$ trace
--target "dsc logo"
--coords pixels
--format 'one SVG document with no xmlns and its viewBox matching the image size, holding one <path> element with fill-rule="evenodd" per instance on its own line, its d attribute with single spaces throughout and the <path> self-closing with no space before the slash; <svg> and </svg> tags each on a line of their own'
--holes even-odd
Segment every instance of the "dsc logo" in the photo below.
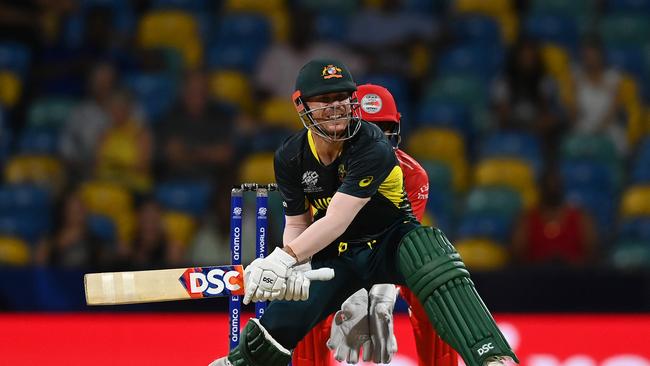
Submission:
<svg viewBox="0 0 650 366">
<path fill-rule="evenodd" d="M 192 268 L 186 270 L 180 280 L 183 285 L 191 297 L 205 297 L 218 296 L 243 295 L 243 285 L 241 271 L 236 270 L 233 266 L 225 266 L 223 267 L 214 267 Z"/>
<path fill-rule="evenodd" d="M 493 349 L 494 349 L 494 347 L 491 342 L 489 343 L 483 344 L 477 351 L 479 356 L 480 356 L 488 352 Z"/>
</svg>

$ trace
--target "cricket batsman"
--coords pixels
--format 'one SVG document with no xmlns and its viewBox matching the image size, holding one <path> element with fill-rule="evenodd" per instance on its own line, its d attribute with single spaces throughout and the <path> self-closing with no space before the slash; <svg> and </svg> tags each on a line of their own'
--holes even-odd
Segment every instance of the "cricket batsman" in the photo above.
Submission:
<svg viewBox="0 0 650 366">
<path fill-rule="evenodd" d="M 276 180 L 285 207 L 286 223 L 283 235 L 284 248 L 277 248 L 267 257 L 253 261 L 245 270 L 246 289 L 243 302 L 272 300 L 263 316 L 249 321 L 243 331 L 239 345 L 226 356 L 213 361 L 212 366 L 286 366 L 291 359 L 291 351 L 309 330 L 339 308 L 340 304 L 362 288 L 369 289 L 376 284 L 395 284 L 409 288 L 418 299 L 441 338 L 455 349 L 469 366 L 501 366 L 509 358 L 519 362 L 477 292 L 458 253 L 440 230 L 420 225 L 413 215 L 404 187 L 403 173 L 391 144 L 378 126 L 361 119 L 356 85 L 347 67 L 335 59 L 315 59 L 304 65 L 298 75 L 292 99 L 306 128 L 285 140 L 275 155 L 274 165 Z M 336 274 L 330 281 L 314 281 L 308 286 L 298 285 L 295 279 L 298 268 L 332 268 Z M 313 206 L 317 210 L 313 217 L 309 208 Z"/>
<path fill-rule="evenodd" d="M 330 366 L 330 356 L 326 345 L 332 349 L 337 360 L 353 364 L 358 363 L 359 349 L 352 349 L 353 344 L 364 344 L 363 360 L 378 363 L 389 363 L 392 355 L 397 349 L 392 328 L 392 318 L 385 327 L 386 316 L 391 317 L 394 303 L 396 290 L 395 286 L 388 284 L 374 285 L 369 296 L 367 291 L 363 289 L 353 296 L 364 306 L 352 306 L 351 297 L 345 302 L 346 308 L 337 311 L 337 322 L 332 323 L 332 315 L 314 327 L 298 344 L 293 352 L 292 366 Z M 399 149 L 401 116 L 391 93 L 385 88 L 379 85 L 366 84 L 358 86 L 356 94 L 360 104 L 360 113 L 363 120 L 377 124 L 394 146 L 397 159 L 404 175 L 405 189 L 415 217 L 420 222 L 425 211 L 429 187 L 427 174 L 417 161 L 403 151 Z M 424 309 L 412 292 L 403 287 L 400 292 L 409 305 L 409 316 L 415 339 L 419 366 L 458 366 L 457 353 L 438 336 L 430 324 Z M 345 320 L 357 319 L 360 315 L 368 317 L 372 326 L 358 322 L 355 329 L 357 337 L 364 337 L 364 341 L 360 342 L 344 332 L 349 328 L 338 325 Z M 382 326 L 389 331 L 376 334 L 367 334 L 372 330 L 382 329 Z M 387 299 L 394 301 L 386 307 L 376 306 Z M 376 312 L 381 309 L 391 309 L 384 315 Z M 368 315 L 368 308 L 376 311 Z M 330 339 L 330 327 L 334 336 Z"/>
</svg>

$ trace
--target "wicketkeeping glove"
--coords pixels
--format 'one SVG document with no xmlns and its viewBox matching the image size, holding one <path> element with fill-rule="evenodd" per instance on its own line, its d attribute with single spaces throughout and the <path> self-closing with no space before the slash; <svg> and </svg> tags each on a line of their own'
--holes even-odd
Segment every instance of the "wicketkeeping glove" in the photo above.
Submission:
<svg viewBox="0 0 650 366">
<path fill-rule="evenodd" d="M 392 284 L 377 284 L 372 287 L 369 293 L 369 299 L 370 303 L 369 312 L 369 318 L 370 334 L 372 342 L 372 361 L 375 363 L 382 363 L 386 364 L 390 363 L 393 354 L 397 353 L 397 343 L 393 327 L 393 310 L 398 291 L 396 287 Z M 364 360 L 367 360 L 365 356 L 364 351 Z"/>
<path fill-rule="evenodd" d="M 367 361 L 366 354 L 372 353 L 368 319 L 368 294 L 365 289 L 361 289 L 346 300 L 342 305 L 341 309 L 335 315 L 332 324 L 330 338 L 327 342 L 327 347 L 334 351 L 334 358 L 339 361 L 345 361 L 350 364 L 356 364 L 359 360 L 359 353 L 362 348 L 363 352 L 364 361 Z"/>
</svg>

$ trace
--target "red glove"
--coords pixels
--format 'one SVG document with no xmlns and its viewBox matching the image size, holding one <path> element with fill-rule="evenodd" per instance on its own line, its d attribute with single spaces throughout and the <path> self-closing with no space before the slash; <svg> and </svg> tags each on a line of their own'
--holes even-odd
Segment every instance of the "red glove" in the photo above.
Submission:
<svg viewBox="0 0 650 366">
<path fill-rule="evenodd" d="M 318 324 L 301 340 L 293 351 L 292 364 L 294 366 L 330 366 L 333 359 L 326 345 L 330 335 L 331 324 L 334 316 L 330 316 Z"/>
</svg>

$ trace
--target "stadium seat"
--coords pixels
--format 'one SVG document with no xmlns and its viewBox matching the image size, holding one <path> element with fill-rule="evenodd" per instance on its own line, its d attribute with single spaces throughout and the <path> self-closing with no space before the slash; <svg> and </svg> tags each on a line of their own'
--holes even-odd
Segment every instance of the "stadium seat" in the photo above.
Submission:
<svg viewBox="0 0 650 366">
<path fill-rule="evenodd" d="M 50 192 L 36 186 L 28 185 L 9 185 L 7 186 L 0 186 L 0 215 L 11 214 L 25 214 L 43 212 L 48 212 L 51 207 Z"/>
<path fill-rule="evenodd" d="M 613 143 L 608 137 L 593 135 L 569 135 L 562 143 L 560 150 L 562 160 L 588 160 L 597 161 L 614 165 L 619 165 L 619 155 Z"/>
<path fill-rule="evenodd" d="M 270 126 L 285 128 L 294 131 L 300 130 L 304 127 L 292 102 L 285 98 L 274 98 L 262 103 L 260 115 L 263 122 L 264 123 Z"/>
<path fill-rule="evenodd" d="M 348 19 L 335 13 L 317 14 L 314 24 L 314 29 L 317 39 L 324 41 L 343 43 L 348 33 Z"/>
<path fill-rule="evenodd" d="M 198 24 L 191 14 L 177 10 L 157 10 L 144 15 L 140 21 L 137 38 L 140 45 L 145 48 L 169 48 L 176 49 L 183 55 L 186 67 L 195 68 L 200 66 L 203 56 L 203 52 Z"/>
<path fill-rule="evenodd" d="M 623 14 L 619 15 L 610 15 L 603 18 L 600 24 L 600 34 L 607 46 L 612 46 L 616 47 L 625 46 L 641 46 L 645 44 L 650 37 L 650 24 L 647 20 L 647 16 L 636 14 Z"/>
<path fill-rule="evenodd" d="M 135 225 L 135 220 L 133 210 L 133 198 L 127 190 L 120 186 L 108 182 L 94 181 L 89 181 L 81 185 L 81 198 L 90 213 L 96 215 L 102 215 L 111 219 L 116 227 L 118 239 L 128 242 L 132 236 Z"/>
<path fill-rule="evenodd" d="M 273 167 L 274 153 L 256 153 L 247 157 L 242 164 L 239 176 L 239 181 L 244 182 L 253 182 L 263 184 L 271 183 L 275 181 Z"/>
<path fill-rule="evenodd" d="M 103 215 L 94 214 L 88 216 L 87 225 L 89 232 L 109 245 L 113 245 L 116 244 L 117 236 L 117 231 L 113 219 L 107 216 Z"/>
<path fill-rule="evenodd" d="M 551 14 L 576 17 L 584 15 L 591 15 L 595 11 L 593 1 L 575 1 L 553 0 L 532 0 L 530 6 L 530 12 L 534 14 Z"/>
<path fill-rule="evenodd" d="M 272 13 L 272 12 L 284 10 L 286 6 L 286 0 L 268 0 L 264 1 L 254 0 L 224 0 L 224 9 L 229 12 L 259 13 L 264 14 Z"/>
<path fill-rule="evenodd" d="M 265 45 L 250 43 L 244 43 L 240 44 L 232 41 L 227 41 L 229 42 L 212 44 L 207 51 L 207 64 L 209 68 L 216 69 L 220 69 L 235 70 L 250 74 L 255 70 L 257 63 L 264 51 Z"/>
<path fill-rule="evenodd" d="M 465 215 L 489 215 L 512 219 L 521 212 L 523 204 L 520 196 L 518 192 L 508 187 L 493 186 L 489 187 L 474 187 L 467 196 L 465 203 Z"/>
<path fill-rule="evenodd" d="M 272 39 L 272 26 L 268 18 L 262 15 L 254 14 L 239 14 L 227 14 L 222 17 L 215 30 L 215 34 L 212 43 L 227 44 L 233 43 L 238 44 L 246 43 L 247 44 L 256 44 L 259 48 L 264 48 L 268 46 Z"/>
<path fill-rule="evenodd" d="M 8 160 L 4 170 L 5 181 L 10 184 L 35 184 L 39 186 L 46 187 L 56 192 L 62 188 L 65 181 L 65 172 L 62 163 L 53 157 L 37 155 L 19 155 L 13 157 Z"/>
<path fill-rule="evenodd" d="M 192 216 L 182 212 L 166 211 L 163 215 L 163 223 L 166 233 L 171 241 L 182 244 L 187 247 L 192 241 L 197 229 L 197 224 L 195 218 Z"/>
<path fill-rule="evenodd" d="M 333 0 L 324 2 L 320 0 L 297 0 L 296 5 L 303 9 L 310 10 L 316 12 L 334 12 L 343 15 L 347 15 L 352 14 L 358 9 L 359 5 L 359 0 Z"/>
<path fill-rule="evenodd" d="M 501 245 L 489 239 L 477 238 L 466 238 L 455 243 L 454 245 L 461 256 L 468 269 L 473 270 L 494 270 L 502 268 L 506 265 L 509 260 L 509 256 L 507 250 Z"/>
<path fill-rule="evenodd" d="M 23 266 L 29 264 L 31 259 L 31 251 L 29 245 L 24 241 L 17 237 L 5 236 L 0 236 L 0 267 L 6 265 Z"/>
<path fill-rule="evenodd" d="M 644 61 L 646 57 L 643 50 L 636 47 L 608 47 L 604 50 L 607 63 L 611 66 L 620 70 L 631 74 L 638 78 L 642 76 L 646 71 L 646 66 Z"/>
<path fill-rule="evenodd" d="M 485 238 L 504 243 L 509 241 L 511 234 L 512 218 L 489 214 L 470 214 L 460 218 L 460 220 L 457 231 L 457 236 L 460 238 Z"/>
<path fill-rule="evenodd" d="M 21 96 L 22 92 L 22 84 L 21 80 L 16 73 L 0 69 L 0 106 L 13 107 L 19 100 Z"/>
<path fill-rule="evenodd" d="M 650 216 L 650 185 L 640 185 L 638 186 L 631 186 L 624 192 L 621 201 L 621 213 L 624 217 L 643 216 Z"/>
<path fill-rule="evenodd" d="M 504 56 L 503 50 L 498 44 L 480 45 L 463 45 L 455 47 L 443 53 L 438 63 L 438 71 L 441 75 L 460 74 L 475 76 L 484 80 L 490 80 L 497 76 L 503 64 Z"/>
<path fill-rule="evenodd" d="M 430 190 L 426 206 L 426 211 L 434 220 L 434 226 L 447 233 L 453 233 L 455 228 L 456 218 L 454 207 L 454 194 L 449 188 L 444 190 Z"/>
<path fill-rule="evenodd" d="M 161 73 L 135 73 L 125 77 L 126 84 L 133 92 L 140 103 L 143 107 L 149 122 L 154 124 L 164 117 L 165 113 L 172 107 L 175 100 L 177 84 L 175 80 L 168 75 Z"/>
<path fill-rule="evenodd" d="M 650 1 L 646 0 L 606 0 L 605 2 L 606 10 L 610 13 L 635 14 L 646 14 L 650 13 Z"/>
<path fill-rule="evenodd" d="M 578 50 L 580 37 L 577 23 L 573 18 L 564 16 L 541 14 L 532 14 L 524 20 L 524 28 L 527 34 L 536 39 L 543 42 L 561 45 L 570 51 L 574 52 Z"/>
<path fill-rule="evenodd" d="M 495 19 L 490 17 L 477 15 L 466 15 L 468 16 L 463 16 L 453 21 L 451 26 L 454 34 L 459 41 L 465 43 L 479 43 L 499 45 L 504 43 L 499 24 Z"/>
<path fill-rule="evenodd" d="M 619 238 L 625 239 L 636 240 L 642 240 L 650 243 L 650 215 L 645 216 L 628 218 L 624 220 L 620 223 Z"/>
<path fill-rule="evenodd" d="M 634 157 L 633 161 L 631 177 L 632 183 L 637 184 L 650 184 L 650 136 L 648 136 L 639 144 L 638 149 Z"/>
<path fill-rule="evenodd" d="M 416 117 L 416 126 L 427 126 L 442 127 L 456 130 L 465 136 L 466 140 L 472 133 L 471 116 L 466 107 L 460 104 L 452 102 L 447 102 L 440 100 L 430 100 L 420 104 Z"/>
<path fill-rule="evenodd" d="M 485 105 L 487 98 L 487 90 L 484 82 L 475 76 L 455 74 L 453 75 L 446 75 L 436 78 L 426 87 L 425 96 L 423 100 L 425 103 L 431 100 L 440 100 L 452 102 L 468 106 Z"/>
<path fill-rule="evenodd" d="M 448 129 L 426 128 L 422 128 L 412 133 L 406 144 L 406 150 L 418 160 L 439 160 L 447 163 L 452 167 L 453 173 L 453 186 L 456 191 L 463 191 L 467 186 L 467 175 L 468 166 L 466 158 L 464 141 L 458 132 Z"/>
<path fill-rule="evenodd" d="M 582 189 L 590 189 L 602 191 L 605 194 L 610 194 L 618 192 L 620 188 L 622 180 L 620 173 L 610 165 L 595 161 L 568 161 L 563 163 L 560 168 L 565 188 L 569 190 Z"/>
<path fill-rule="evenodd" d="M 75 100 L 67 98 L 53 97 L 38 99 L 31 103 L 30 102 L 27 119 L 27 123 L 29 127 L 43 127 L 60 128 L 64 126 L 72 109 L 77 104 Z"/>
<path fill-rule="evenodd" d="M 596 227 L 602 238 L 610 239 L 614 230 L 616 215 L 616 203 L 619 195 L 610 192 L 606 192 L 596 189 L 585 187 L 569 189 L 565 191 L 565 199 L 570 204 L 579 207 L 585 212 L 590 215 L 597 225 Z"/>
<path fill-rule="evenodd" d="M 537 202 L 537 192 L 533 168 L 525 160 L 509 158 L 510 159 L 495 158 L 482 160 L 475 168 L 475 182 L 477 186 L 507 186 L 519 192 L 522 198 L 524 206 L 527 209 L 534 206 Z"/>
<path fill-rule="evenodd" d="M 535 135 L 523 132 L 509 131 L 501 131 L 493 134 L 485 138 L 481 146 L 479 154 L 480 158 L 520 158 L 525 160 L 533 166 L 536 175 L 541 171 L 542 165 L 542 157 L 540 144 L 538 139 Z"/>
<path fill-rule="evenodd" d="M 634 270 L 650 268 L 650 241 L 623 240 L 617 243 L 610 254 L 610 261 L 614 267 L 620 270 Z"/>
<path fill-rule="evenodd" d="M 453 3 L 454 4 L 453 9 L 459 13 L 475 13 L 487 15 L 495 17 L 506 13 L 510 13 L 513 9 L 513 2 L 510 0 L 496 0 L 492 1 L 474 0 L 454 0 Z"/>
<path fill-rule="evenodd" d="M 32 245 L 34 245 L 46 235 L 51 228 L 51 219 L 48 212 L 45 213 L 11 214 L 0 216 L 0 236 L 7 236 L 5 235 L 19 237 Z"/>
<path fill-rule="evenodd" d="M 153 0 L 150 6 L 154 9 L 160 10 L 164 9 L 171 10 L 180 10 L 195 13 L 193 14 L 198 14 L 209 11 L 208 4 L 208 0 Z"/>
<path fill-rule="evenodd" d="M 56 155 L 59 151 L 59 131 L 51 128 L 31 128 L 23 131 L 18 143 L 18 152 L 25 154 L 33 154 Z"/>
<path fill-rule="evenodd" d="M 210 206 L 210 202 L 212 191 L 209 182 L 191 181 L 170 181 L 157 184 L 155 193 L 156 200 L 167 210 L 182 212 L 197 217 L 202 216 Z"/>
<path fill-rule="evenodd" d="M 210 90 L 213 97 L 218 100 L 236 105 L 241 109 L 245 111 L 252 112 L 253 104 L 252 90 L 248 78 L 243 73 L 235 71 L 225 70 L 218 70 L 210 73 Z"/>
<path fill-rule="evenodd" d="M 27 45 L 16 42 L 0 42 L 0 70 L 6 70 L 16 74 L 18 79 L 21 80 L 27 76 L 31 63 L 31 53 Z"/>
</svg>

